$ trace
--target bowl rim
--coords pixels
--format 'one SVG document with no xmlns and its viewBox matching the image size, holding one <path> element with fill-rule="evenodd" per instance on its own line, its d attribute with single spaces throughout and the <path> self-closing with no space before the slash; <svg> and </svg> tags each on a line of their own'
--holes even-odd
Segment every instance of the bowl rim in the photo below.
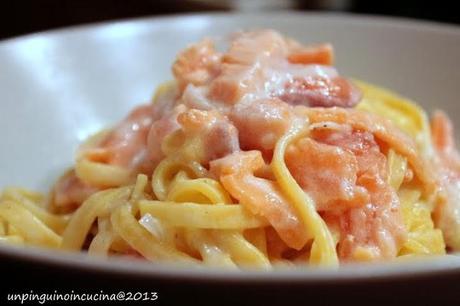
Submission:
<svg viewBox="0 0 460 306">
<path fill-rule="evenodd" d="M 257 282 L 261 283 L 300 282 L 304 284 L 313 283 L 334 283 L 389 280 L 394 279 L 410 279 L 424 277 L 432 277 L 439 274 L 460 276 L 460 256 L 445 256 L 411 262 L 407 262 L 372 264 L 351 264 L 335 269 L 304 267 L 273 272 L 248 270 L 238 271 L 219 270 L 208 268 L 196 268 L 110 258 L 109 260 L 98 258 L 92 258 L 82 253 L 74 253 L 29 247 L 25 248 L 0 244 L 0 255 L 16 261 L 30 262 L 68 269 L 76 269 L 111 274 L 118 274 L 152 278 L 194 280 L 218 282 Z M 228 19 L 236 17 L 243 18 L 258 18 L 275 17 L 279 18 L 292 17 L 296 18 L 327 19 L 360 26 L 369 25 L 388 27 L 395 29 L 407 29 L 413 31 L 430 32 L 441 35 L 451 35 L 460 40 L 460 26 L 430 21 L 424 21 L 408 18 L 342 13 L 302 12 L 284 11 L 282 12 L 245 13 L 223 13 L 177 14 L 162 16 L 154 16 L 106 21 L 73 26 L 33 33 L 0 40 L 0 47 L 18 43 L 39 37 L 57 37 L 74 33 L 85 35 L 95 30 L 114 25 L 122 25 L 159 24 L 173 22 L 179 19 L 183 22 L 189 20 L 207 18 L 214 20 Z"/>
<path fill-rule="evenodd" d="M 252 269 L 230 270 L 200 266 L 194 267 L 162 262 L 154 263 L 136 259 L 114 258 L 103 258 L 93 257 L 81 252 L 75 252 L 34 247 L 27 247 L 4 245 L 0 245 L 0 256 L 5 256 L 8 260 L 38 264 L 53 268 L 72 270 L 77 269 L 81 271 L 111 275 L 168 280 L 173 280 L 227 283 L 255 283 L 266 284 L 287 282 L 291 284 L 297 283 L 321 285 L 338 284 L 379 282 L 392 280 L 405 281 L 428 278 L 441 275 L 445 277 L 451 276 L 460 277 L 460 256 L 454 255 L 439 256 L 419 259 L 410 261 L 398 261 L 382 263 L 354 264 L 344 265 L 338 268 L 332 268 L 305 266 L 297 266 L 285 269 L 281 268 L 268 271 Z"/>
</svg>

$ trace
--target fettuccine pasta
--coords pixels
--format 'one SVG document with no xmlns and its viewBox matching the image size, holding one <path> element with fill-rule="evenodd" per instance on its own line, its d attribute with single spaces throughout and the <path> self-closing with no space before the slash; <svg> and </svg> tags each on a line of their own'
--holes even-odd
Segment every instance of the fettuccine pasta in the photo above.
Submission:
<svg viewBox="0 0 460 306">
<path fill-rule="evenodd" d="M 165 262 L 184 265 L 203 265 L 227 269 L 254 268 L 269 270 L 277 266 L 307 265 L 333 267 L 348 262 L 381 261 L 445 254 L 447 249 L 460 250 L 460 158 L 455 148 L 451 123 L 443 112 L 435 112 L 431 123 L 427 114 L 415 103 L 388 90 L 357 80 L 352 81 L 340 76 L 333 66 L 333 50 L 329 44 L 305 46 L 273 30 L 235 33 L 226 52 L 218 52 L 209 38 L 191 45 L 179 54 L 172 68 L 175 79 L 160 86 L 149 104 L 138 106 L 120 123 L 89 138 L 78 150 L 74 167 L 59 178 L 48 195 L 13 187 L 5 188 L 0 199 L 0 242 L 17 245 L 29 245 L 71 251 L 82 251 L 97 257 L 133 257 L 159 263 Z"/>
</svg>

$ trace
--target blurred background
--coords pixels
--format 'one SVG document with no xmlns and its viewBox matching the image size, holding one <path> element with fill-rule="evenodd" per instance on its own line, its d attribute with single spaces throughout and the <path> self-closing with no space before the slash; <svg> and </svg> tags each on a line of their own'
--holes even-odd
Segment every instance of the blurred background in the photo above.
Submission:
<svg viewBox="0 0 460 306">
<path fill-rule="evenodd" d="M 355 0 L 130 0 L 0 0 L 0 40 L 28 33 L 79 24 L 125 18 L 193 12 L 207 12 L 211 11 L 230 12 L 250 12 L 287 10 L 347 12 L 405 17 L 460 24 L 460 15 L 456 8 L 456 1 L 429 1 L 407 0 L 394 1 L 390 0 L 383 1 Z"/>
</svg>

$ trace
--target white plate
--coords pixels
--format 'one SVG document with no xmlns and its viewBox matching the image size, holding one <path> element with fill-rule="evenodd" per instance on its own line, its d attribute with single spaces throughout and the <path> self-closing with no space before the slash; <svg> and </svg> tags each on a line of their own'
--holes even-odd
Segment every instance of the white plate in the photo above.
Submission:
<svg viewBox="0 0 460 306">
<path fill-rule="evenodd" d="M 171 78 L 170 67 L 176 53 L 190 43 L 206 36 L 218 37 L 237 30 L 271 27 L 306 43 L 329 42 L 335 45 L 338 70 L 343 74 L 388 87 L 416 100 L 427 109 L 442 108 L 455 120 L 460 117 L 460 107 L 458 90 L 460 77 L 459 61 L 460 47 L 460 31 L 458 27 L 406 20 L 346 15 L 280 13 L 276 14 L 242 15 L 214 14 L 178 16 L 106 23 L 35 34 L 0 42 L 0 186 L 19 185 L 45 191 L 61 172 L 72 164 L 74 151 L 81 140 L 97 130 L 122 118 L 134 105 L 148 100 L 157 85 Z M 102 271 L 120 271 L 158 276 L 244 280 L 268 279 L 260 273 L 230 274 L 213 271 L 202 272 L 186 271 L 153 265 L 99 262 L 75 254 L 67 256 L 43 250 L 24 250 L 0 245 L 0 255 L 17 257 L 25 261 L 56 262 L 63 266 L 85 267 Z M 421 264 L 415 263 L 397 267 L 379 266 L 344 269 L 336 271 L 285 272 L 270 276 L 270 280 L 278 281 L 297 280 L 314 282 L 320 280 L 378 278 L 443 272 L 460 273 L 460 260 L 454 256 Z"/>
</svg>

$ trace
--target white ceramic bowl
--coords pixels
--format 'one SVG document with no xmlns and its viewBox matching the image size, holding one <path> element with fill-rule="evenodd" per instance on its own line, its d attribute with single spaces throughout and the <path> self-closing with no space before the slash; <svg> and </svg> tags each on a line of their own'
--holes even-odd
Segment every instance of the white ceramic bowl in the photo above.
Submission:
<svg viewBox="0 0 460 306">
<path fill-rule="evenodd" d="M 0 42 L 0 188 L 9 185 L 19 185 L 45 191 L 61 172 L 72 164 L 74 151 L 81 141 L 95 131 L 122 118 L 134 105 L 148 100 L 157 85 L 171 78 L 170 67 L 176 53 L 190 43 L 206 36 L 217 37 L 240 29 L 274 28 L 303 42 L 332 42 L 336 50 L 338 70 L 343 74 L 385 86 L 416 100 L 428 110 L 439 108 L 445 109 L 455 121 L 460 117 L 459 84 L 460 27 L 370 16 L 286 13 L 244 15 L 214 14 L 177 16 L 105 23 L 34 34 Z M 243 282 L 250 281 L 285 283 L 295 282 L 305 284 L 342 281 L 371 281 L 386 279 L 432 277 L 440 274 L 460 278 L 460 259 L 451 256 L 421 263 L 346 267 L 338 271 L 306 270 L 274 273 L 269 275 L 255 272 L 229 273 L 218 271 L 194 271 L 141 263 L 111 262 L 89 259 L 80 254 L 65 255 L 43 250 L 18 249 L 0 244 L 0 256 L 21 264 L 38 262 L 71 271 L 76 268 L 96 271 L 103 274 L 109 271 L 128 274 L 132 277 L 165 278 Z"/>
</svg>

